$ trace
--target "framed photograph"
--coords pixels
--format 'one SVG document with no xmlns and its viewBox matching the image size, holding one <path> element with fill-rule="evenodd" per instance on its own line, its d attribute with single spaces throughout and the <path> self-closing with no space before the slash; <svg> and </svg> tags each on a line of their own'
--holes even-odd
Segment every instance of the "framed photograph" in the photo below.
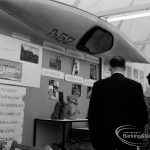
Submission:
<svg viewBox="0 0 150 150">
<path fill-rule="evenodd" d="M 139 76 L 139 80 L 143 85 L 144 83 L 144 71 L 141 71 L 140 69 Z"/>
<path fill-rule="evenodd" d="M 50 60 L 49 67 L 57 70 L 61 70 L 61 57 L 57 55 L 53 54 L 50 54 Z"/>
<path fill-rule="evenodd" d="M 138 69 L 134 68 L 133 71 L 133 79 L 137 81 L 138 81 Z"/>
<path fill-rule="evenodd" d="M 21 60 L 33 63 L 38 64 L 39 60 L 39 49 L 37 48 L 22 44 L 21 45 L 21 51 L 20 60 Z"/>
<path fill-rule="evenodd" d="M 131 66 L 127 66 L 126 69 L 126 74 L 128 78 L 132 79 L 132 67 Z"/>
<path fill-rule="evenodd" d="M 48 93 L 48 99 L 49 99 L 53 100 L 58 99 L 59 94 L 58 90 L 59 86 L 59 82 L 54 80 L 49 80 Z"/>
<path fill-rule="evenodd" d="M 72 95 L 77 95 L 79 98 L 81 95 L 81 85 L 77 84 L 72 84 Z"/>
<path fill-rule="evenodd" d="M 111 74 L 109 70 L 109 59 L 103 58 L 102 57 L 101 72 L 102 70 L 101 78 L 103 79 L 111 76 Z"/>
<path fill-rule="evenodd" d="M 2 59 L 0 59 L 0 79 L 15 81 L 21 82 L 22 76 L 22 64 L 18 62 L 11 61 Z"/>
<path fill-rule="evenodd" d="M 90 79 L 96 80 L 97 78 L 97 74 L 96 65 L 92 64 L 90 64 Z"/>
</svg>

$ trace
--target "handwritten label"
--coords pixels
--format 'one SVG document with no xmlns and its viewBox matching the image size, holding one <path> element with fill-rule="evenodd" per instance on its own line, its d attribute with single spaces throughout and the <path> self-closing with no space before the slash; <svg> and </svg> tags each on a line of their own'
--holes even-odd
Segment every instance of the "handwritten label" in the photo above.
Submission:
<svg viewBox="0 0 150 150">
<path fill-rule="evenodd" d="M 85 54 L 85 60 L 96 64 L 99 64 L 99 58 L 91 55 Z"/>
<path fill-rule="evenodd" d="M 55 44 L 48 42 L 44 41 L 43 44 L 43 49 L 49 50 L 52 51 L 63 54 L 65 54 L 65 48 Z"/>
<path fill-rule="evenodd" d="M 83 85 L 89 86 L 92 87 L 94 83 L 95 81 L 96 83 L 96 80 L 88 79 L 84 79 L 83 81 Z"/>
<path fill-rule="evenodd" d="M 68 74 L 65 75 L 65 80 L 67 81 L 74 82 L 82 84 L 83 82 L 83 77 L 76 76 Z"/>
<path fill-rule="evenodd" d="M 64 73 L 63 72 L 54 70 L 43 68 L 42 71 L 42 75 L 45 76 L 51 77 L 55 78 L 64 79 Z"/>
</svg>

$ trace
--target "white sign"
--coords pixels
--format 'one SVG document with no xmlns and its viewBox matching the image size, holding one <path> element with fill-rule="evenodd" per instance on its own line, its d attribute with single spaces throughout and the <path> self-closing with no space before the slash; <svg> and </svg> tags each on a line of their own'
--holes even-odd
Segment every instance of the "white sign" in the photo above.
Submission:
<svg viewBox="0 0 150 150">
<path fill-rule="evenodd" d="M 31 40 L 31 38 L 30 37 L 19 33 L 13 32 L 12 37 L 13 37 L 23 40 L 30 42 Z"/>
<path fill-rule="evenodd" d="M 88 54 L 85 54 L 85 60 L 96 64 L 99 64 L 99 58 Z"/>
<path fill-rule="evenodd" d="M 43 44 L 43 49 L 44 49 L 56 52 L 58 53 L 65 54 L 65 48 L 58 45 L 56 45 L 52 43 L 44 41 Z"/>
<path fill-rule="evenodd" d="M 4 85 L 0 84 L 0 95 L 9 93 L 11 95 L 19 95 L 24 96 L 26 93 L 26 88 L 16 86 L 12 86 Z"/>
<path fill-rule="evenodd" d="M 42 71 L 42 75 L 45 76 L 51 77 L 55 78 L 64 79 L 64 72 L 54 70 L 43 68 Z"/>
<path fill-rule="evenodd" d="M 80 59 L 85 60 L 85 57 L 84 53 L 82 53 L 78 51 L 67 49 L 66 51 L 66 55 L 68 55 L 68 56 Z"/>
<path fill-rule="evenodd" d="M 73 82 L 83 84 L 83 77 L 76 76 L 68 74 L 65 75 L 65 80 L 71 82 Z"/>
<path fill-rule="evenodd" d="M 96 80 L 88 79 L 84 79 L 83 81 L 83 85 L 89 86 L 92 87 L 94 83 L 95 81 L 96 83 Z"/>
</svg>

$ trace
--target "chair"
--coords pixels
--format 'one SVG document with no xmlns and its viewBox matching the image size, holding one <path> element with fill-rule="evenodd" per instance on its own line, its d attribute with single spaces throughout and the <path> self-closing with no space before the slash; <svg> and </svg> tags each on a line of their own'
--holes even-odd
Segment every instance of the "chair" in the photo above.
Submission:
<svg viewBox="0 0 150 150">
<path fill-rule="evenodd" d="M 13 140 L 13 142 L 12 142 L 10 150 L 15 150 L 16 148 L 22 150 L 52 150 L 52 148 L 51 147 L 47 145 L 44 147 L 37 147 L 29 146 L 21 144 L 18 144 L 17 141 Z"/>
</svg>

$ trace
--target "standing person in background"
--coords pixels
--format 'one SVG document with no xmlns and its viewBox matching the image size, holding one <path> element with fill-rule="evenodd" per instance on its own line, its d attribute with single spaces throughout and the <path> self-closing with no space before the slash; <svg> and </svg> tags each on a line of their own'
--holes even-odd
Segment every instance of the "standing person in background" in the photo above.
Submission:
<svg viewBox="0 0 150 150">
<path fill-rule="evenodd" d="M 145 94 L 144 92 L 145 96 L 145 100 L 147 107 L 148 115 L 149 121 L 150 119 L 150 87 L 146 88 L 149 90 L 146 90 Z M 148 85 L 150 86 L 150 72 L 147 76 Z"/>
<path fill-rule="evenodd" d="M 148 116 L 148 123 L 145 127 L 145 133 L 149 135 L 150 135 L 150 89 L 149 91 L 150 88 L 148 87 L 145 93 L 144 92 L 145 96 L 144 99 L 145 97 L 145 102 L 147 106 Z M 146 139 L 145 140 L 145 141 L 147 145 L 146 144 L 147 150 L 149 150 L 150 148 L 150 139 L 148 138 Z M 150 73 L 146 76 L 148 82 L 149 87 L 150 86 Z"/>
<path fill-rule="evenodd" d="M 97 150 L 134 150 L 136 149 L 136 147 L 126 144 L 119 140 L 115 133 L 118 128 L 122 126 L 129 125 L 136 126 L 139 131 L 143 131 L 145 125 L 148 121 L 148 116 L 146 106 L 144 100 L 143 90 L 141 84 L 133 80 L 126 78 L 124 74 L 126 67 L 124 58 L 118 56 L 114 56 L 110 61 L 110 67 L 111 77 L 97 81 L 94 84 L 90 101 L 88 115 L 89 126 L 92 145 Z"/>
</svg>

